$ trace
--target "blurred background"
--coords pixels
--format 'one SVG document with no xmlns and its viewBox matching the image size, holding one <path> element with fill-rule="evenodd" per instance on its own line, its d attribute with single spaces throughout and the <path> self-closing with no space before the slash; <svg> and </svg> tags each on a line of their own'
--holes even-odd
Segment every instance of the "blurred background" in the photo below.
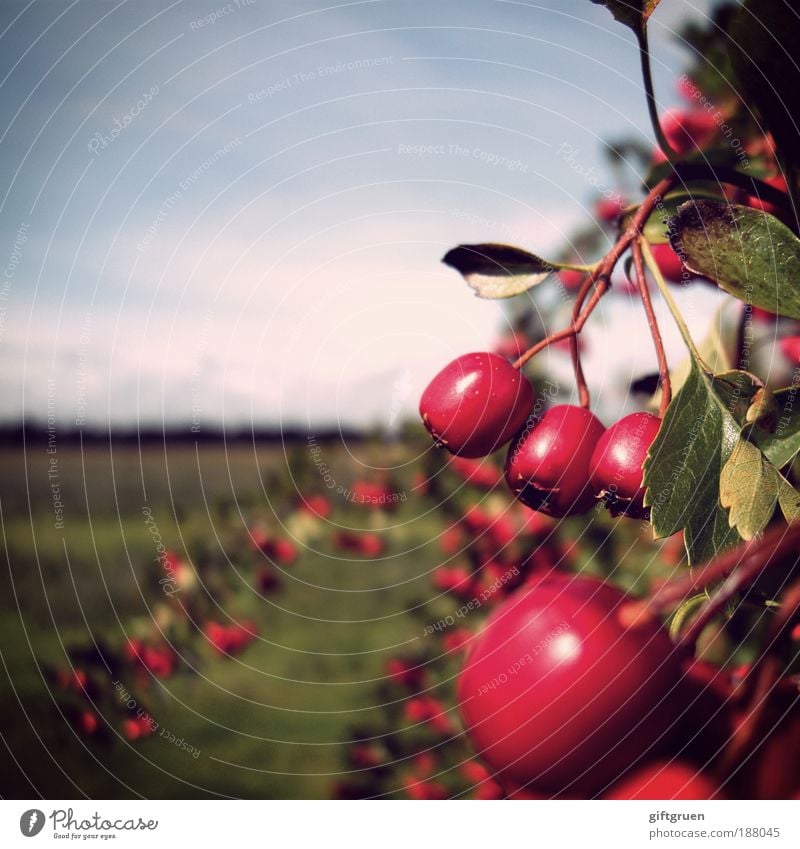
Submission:
<svg viewBox="0 0 800 849">
<path fill-rule="evenodd" d="M 493 348 L 517 329 L 520 310 L 544 324 L 559 320 L 563 293 L 550 281 L 512 307 L 480 300 L 439 259 L 461 242 L 509 242 L 546 256 L 597 257 L 614 236 L 595 216 L 597 199 L 613 190 L 637 191 L 652 147 L 635 43 L 603 7 L 584 1 L 367 0 L 325 6 L 311 2 L 20 2 L 5 0 L 0 10 L 2 288 L 0 292 L 0 390 L 3 436 L 0 504 L 7 567 L 2 571 L 0 787 L 4 795 L 299 797 L 414 794 L 410 775 L 441 768 L 447 793 L 455 796 L 482 782 L 446 699 L 458 661 L 458 629 L 433 629 L 483 586 L 452 597 L 462 563 L 488 557 L 499 564 L 489 596 L 505 592 L 507 570 L 536 547 L 549 562 L 581 559 L 574 540 L 587 540 L 587 560 L 614 559 L 631 585 L 655 550 L 599 530 L 534 526 L 473 467 L 445 467 L 415 423 L 422 388 L 444 364 L 463 352 Z M 641 405 L 630 383 L 657 370 L 639 307 L 623 294 L 603 301 L 585 335 L 587 375 L 600 416 L 610 419 Z M 662 110 L 685 101 L 675 83 L 684 68 L 704 62 L 701 46 L 686 33 L 712 28 L 712 0 L 664 0 L 650 24 L 656 93 Z M 676 292 L 693 330 L 705 329 L 720 299 L 711 286 Z M 573 396 L 568 354 L 556 348 L 541 358 L 564 403 Z M 418 761 L 444 736 L 455 741 L 433 766 Z M 682 344 L 665 320 L 668 352 L 679 358 Z M 481 537 L 507 555 L 469 547 Z M 619 159 L 618 139 L 641 155 Z"/>
</svg>

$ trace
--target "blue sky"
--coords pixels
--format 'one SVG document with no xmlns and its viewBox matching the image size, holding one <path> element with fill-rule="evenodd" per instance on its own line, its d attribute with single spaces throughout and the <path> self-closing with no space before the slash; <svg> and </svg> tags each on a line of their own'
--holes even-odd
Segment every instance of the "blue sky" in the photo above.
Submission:
<svg viewBox="0 0 800 849">
<path fill-rule="evenodd" d="M 382 424 L 412 408 L 421 388 L 444 363 L 460 353 L 489 346 L 503 318 L 498 305 L 476 299 L 438 260 L 448 247 L 462 241 L 508 240 L 545 254 L 591 211 L 592 188 L 557 152 L 562 142 L 576 147 L 582 165 L 603 167 L 602 140 L 628 134 L 650 139 L 632 35 L 590 0 L 534 2 L 380 0 L 328 5 L 312 2 L 15 2 L 4 0 L 0 9 L 2 246 L 0 417 L 42 419 L 55 410 L 60 425 L 185 422 L 270 425 Z M 657 89 L 664 106 L 678 102 L 673 82 L 689 55 L 671 36 L 680 21 L 709 13 L 711 1 L 663 0 L 650 25 Z M 608 374 L 609 363 L 596 361 L 597 374 Z"/>
</svg>

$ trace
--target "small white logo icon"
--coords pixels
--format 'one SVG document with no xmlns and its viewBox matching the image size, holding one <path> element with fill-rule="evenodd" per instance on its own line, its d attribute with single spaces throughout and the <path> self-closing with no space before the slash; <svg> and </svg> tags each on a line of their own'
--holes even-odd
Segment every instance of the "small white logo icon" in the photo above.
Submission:
<svg viewBox="0 0 800 849">
<path fill-rule="evenodd" d="M 30 809 L 22 814 L 20 821 L 20 829 L 23 835 L 30 837 L 36 836 L 43 829 L 45 822 L 45 815 L 41 810 L 35 809 Z"/>
</svg>

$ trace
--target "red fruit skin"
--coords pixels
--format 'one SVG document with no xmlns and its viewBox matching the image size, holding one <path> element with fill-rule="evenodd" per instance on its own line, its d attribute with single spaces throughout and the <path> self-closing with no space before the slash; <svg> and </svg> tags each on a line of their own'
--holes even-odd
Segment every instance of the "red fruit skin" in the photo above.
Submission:
<svg viewBox="0 0 800 849">
<path fill-rule="evenodd" d="M 604 798 L 611 800 L 680 800 L 684 801 L 720 799 L 724 797 L 716 782 L 693 765 L 679 761 L 659 761 L 640 768 L 618 782 Z"/>
<path fill-rule="evenodd" d="M 608 428 L 599 440 L 590 460 L 590 475 L 593 488 L 598 492 L 606 492 L 611 499 L 619 499 L 618 506 L 628 515 L 635 518 L 644 518 L 646 511 L 643 503 L 645 490 L 642 486 L 643 466 L 647 453 L 661 426 L 661 418 L 646 412 L 637 412 L 624 417 Z"/>
<path fill-rule="evenodd" d="M 570 291 L 574 291 L 579 289 L 587 276 L 586 272 L 569 269 L 563 269 L 558 272 L 558 277 L 565 288 Z"/>
<path fill-rule="evenodd" d="M 596 206 L 596 214 L 598 218 L 606 223 L 611 224 L 616 223 L 627 204 L 624 198 L 617 196 L 615 197 L 604 197 L 598 200 Z"/>
<path fill-rule="evenodd" d="M 774 215 L 778 215 L 782 212 L 777 206 L 756 196 L 748 196 L 746 200 L 746 205 L 756 210 L 762 211 Z M 785 178 L 781 175 L 777 175 L 766 179 L 763 181 L 784 193 L 788 193 L 788 186 Z"/>
<path fill-rule="evenodd" d="M 419 411 L 424 424 L 436 441 L 458 456 L 474 458 L 488 455 L 507 442 L 524 423 L 533 405 L 533 389 L 529 381 L 504 358 L 492 353 L 471 353 L 458 358 L 445 367 L 431 382 L 422 395 Z"/>
<path fill-rule="evenodd" d="M 604 427 L 591 412 L 581 407 L 566 405 L 558 405 L 548 410 L 537 422 L 523 430 L 512 443 L 507 454 L 505 472 L 507 484 L 518 499 L 531 508 L 556 518 L 587 512 L 595 502 L 595 494 L 589 479 L 589 462 L 595 447 L 604 432 Z"/>
<path fill-rule="evenodd" d="M 81 712 L 78 719 L 78 727 L 84 735 L 89 736 L 94 735 L 99 726 L 99 718 L 94 712 L 87 710 Z"/>
<path fill-rule="evenodd" d="M 687 154 L 698 148 L 703 148 L 711 141 L 718 132 L 718 126 L 713 114 L 704 110 L 696 110 L 670 109 L 665 112 L 661 120 L 662 129 L 671 147 L 680 154 Z"/>
<path fill-rule="evenodd" d="M 651 251 L 661 273 L 667 281 L 675 283 L 682 283 L 684 279 L 688 279 L 689 275 L 680 257 L 669 244 L 652 244 Z"/>
<path fill-rule="evenodd" d="M 800 336 L 793 336 L 781 339 L 779 343 L 780 350 L 787 359 L 794 365 L 800 365 Z"/>
<path fill-rule="evenodd" d="M 491 765 L 502 785 L 524 785 L 538 794 L 590 797 L 603 790 L 645 754 L 659 750 L 672 717 L 662 708 L 665 698 L 681 675 L 668 634 L 656 623 L 649 622 L 628 630 L 618 623 L 615 612 L 627 598 L 615 588 L 593 579 L 554 575 L 518 591 L 491 615 L 484 629 L 473 641 L 458 682 L 458 699 L 466 731 L 479 757 Z"/>
</svg>

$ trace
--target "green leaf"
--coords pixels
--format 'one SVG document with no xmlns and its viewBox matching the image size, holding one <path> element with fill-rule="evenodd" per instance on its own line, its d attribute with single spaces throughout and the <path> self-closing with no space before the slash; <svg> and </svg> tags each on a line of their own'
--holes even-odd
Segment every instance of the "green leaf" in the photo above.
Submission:
<svg viewBox="0 0 800 849">
<path fill-rule="evenodd" d="M 743 539 L 749 540 L 760 534 L 773 517 L 778 499 L 779 480 L 780 476 L 775 468 L 754 444 L 744 439 L 740 439 L 722 470 L 720 477 L 720 500 L 722 505 L 729 509 L 729 525 L 736 528 Z"/>
<path fill-rule="evenodd" d="M 749 435 L 773 465 L 779 469 L 787 465 L 800 451 L 800 386 L 774 392 L 774 398 L 777 405 L 774 428 L 770 431 L 757 426 L 752 429 Z"/>
<path fill-rule="evenodd" d="M 634 30 L 637 34 L 643 29 L 652 13 L 659 4 L 660 0 L 623 0 L 590 0 L 595 4 L 605 6 L 612 14 L 616 20 Z"/>
<path fill-rule="evenodd" d="M 745 415 L 745 419 L 748 424 L 757 424 L 766 431 L 773 432 L 776 426 L 778 405 L 775 396 L 768 387 L 761 387 L 754 395 Z"/>
<path fill-rule="evenodd" d="M 782 155 L 796 164 L 800 161 L 800 131 L 797 124 L 800 113 L 800 88 L 798 81 L 797 47 L 800 42 L 800 19 L 796 4 L 785 0 L 746 0 L 733 19 L 730 29 L 729 52 L 732 65 L 748 108 L 756 107 L 774 137 Z"/>
<path fill-rule="evenodd" d="M 687 599 L 676 609 L 669 626 L 669 634 L 673 642 L 677 642 L 680 632 L 687 617 L 696 609 L 706 603 L 709 599 L 708 593 L 704 591 Z"/>
<path fill-rule="evenodd" d="M 800 240 L 778 219 L 766 213 L 747 207 L 706 200 L 685 203 L 670 221 L 674 247 L 690 270 L 715 280 L 721 288 L 743 301 L 789 317 L 800 318 Z"/>
<path fill-rule="evenodd" d="M 783 477 L 779 475 L 779 484 L 778 499 L 781 510 L 788 524 L 799 519 L 800 519 L 800 493 L 787 482 Z"/>
<path fill-rule="evenodd" d="M 742 370 L 730 370 L 725 372 L 714 374 L 711 379 L 713 387 L 719 398 L 730 414 L 740 426 L 745 424 L 754 398 L 763 388 L 763 383 L 755 374 Z"/>
<path fill-rule="evenodd" d="M 667 409 L 661 429 L 651 447 L 644 465 L 645 504 L 651 507 L 651 520 L 656 537 L 665 537 L 683 529 L 690 564 L 709 558 L 738 541 L 740 535 L 728 524 L 728 517 L 719 500 L 719 476 L 740 438 L 738 425 L 714 390 L 711 379 L 692 358 L 689 376 Z"/>
<path fill-rule="evenodd" d="M 507 245 L 486 243 L 471 245 L 461 245 L 452 249 L 443 257 L 442 262 L 458 271 L 479 297 L 494 299 L 511 297 L 525 291 L 542 282 L 552 273 L 563 268 L 574 268 L 575 266 L 563 263 L 553 263 L 521 249 Z"/>
</svg>

